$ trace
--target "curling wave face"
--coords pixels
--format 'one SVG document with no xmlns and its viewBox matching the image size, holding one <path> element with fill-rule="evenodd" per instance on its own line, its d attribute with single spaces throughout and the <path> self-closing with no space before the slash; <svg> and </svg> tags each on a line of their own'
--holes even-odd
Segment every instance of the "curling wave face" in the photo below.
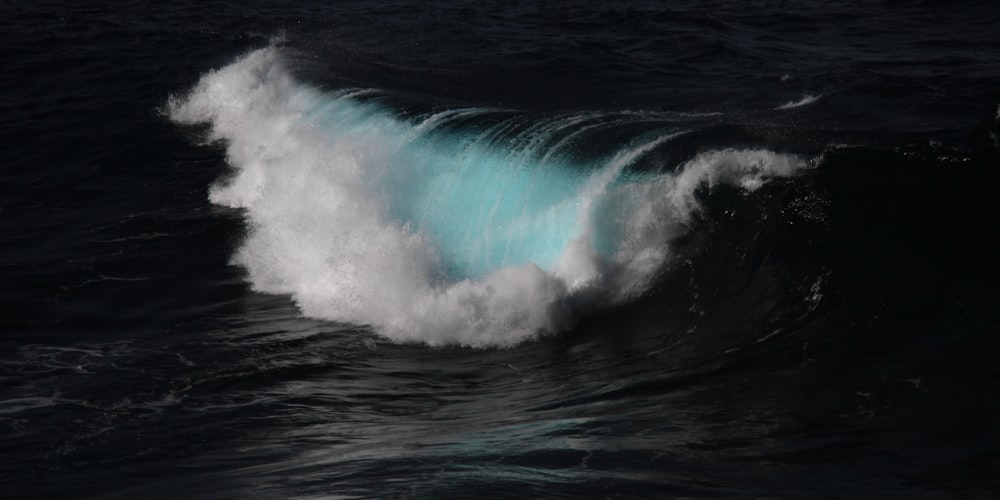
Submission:
<svg viewBox="0 0 1000 500">
<path fill-rule="evenodd" d="M 291 295 L 306 316 L 371 326 L 392 340 L 475 346 L 509 346 L 542 333 L 569 329 L 583 312 L 629 300 L 647 291 L 658 271 L 670 262 L 670 241 L 688 230 L 692 214 L 698 211 L 697 189 L 723 183 L 753 191 L 770 177 L 792 175 L 807 164 L 798 157 L 761 150 L 713 150 L 700 153 L 682 165 L 637 169 L 635 164 L 688 131 L 664 121 L 631 138 L 622 148 L 586 157 L 576 153 L 604 128 L 635 118 L 593 112 L 532 121 L 521 114 L 488 109 L 454 109 L 408 118 L 384 105 L 367 90 L 325 92 L 297 80 L 285 67 L 281 50 L 273 47 L 254 51 L 223 68 L 204 75 L 191 92 L 170 100 L 167 113 L 176 123 L 209 123 L 211 140 L 224 141 L 233 174 L 210 189 L 212 203 L 244 209 L 250 230 L 233 260 L 245 268 L 256 291 Z"/>
</svg>

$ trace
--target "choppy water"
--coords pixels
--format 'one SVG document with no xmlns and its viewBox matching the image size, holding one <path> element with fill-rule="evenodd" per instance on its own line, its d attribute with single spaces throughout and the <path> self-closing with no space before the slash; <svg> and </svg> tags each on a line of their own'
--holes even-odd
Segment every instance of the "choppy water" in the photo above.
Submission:
<svg viewBox="0 0 1000 500">
<path fill-rule="evenodd" d="M 39 1 L 0 7 L 5 63 L 0 131 L 5 151 L 0 173 L 0 326 L 0 480 L 11 497 L 385 497 L 988 496 L 997 490 L 997 270 L 991 243 L 1000 152 L 999 9 L 978 3 L 892 2 L 751 6 L 740 3 L 415 4 L 408 2 L 342 2 L 329 6 L 246 3 L 94 6 Z"/>
</svg>

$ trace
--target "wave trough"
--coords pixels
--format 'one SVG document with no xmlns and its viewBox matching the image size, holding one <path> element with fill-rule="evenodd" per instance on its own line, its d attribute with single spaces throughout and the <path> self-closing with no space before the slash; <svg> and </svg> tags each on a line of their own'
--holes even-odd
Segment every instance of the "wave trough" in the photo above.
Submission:
<svg viewBox="0 0 1000 500">
<path fill-rule="evenodd" d="M 299 81 L 286 68 L 281 49 L 270 47 L 249 53 L 224 68 L 207 73 L 187 95 L 171 98 L 167 112 L 176 123 L 211 125 L 210 139 L 224 141 L 233 174 L 210 188 L 212 203 L 244 209 L 250 230 L 234 258 L 257 291 L 291 295 L 306 316 L 372 327 L 392 340 L 480 347 L 512 345 L 542 333 L 568 329 L 585 312 L 627 301 L 647 291 L 656 275 L 670 260 L 669 242 L 689 229 L 692 214 L 701 209 L 695 192 L 702 186 L 729 184 L 753 191 L 770 177 L 789 176 L 807 165 L 800 157 L 763 150 L 731 149 L 703 151 L 681 165 L 663 165 L 653 170 L 635 168 L 638 162 L 688 131 L 671 123 L 658 123 L 609 152 L 581 155 L 594 134 L 634 118 L 592 112 L 537 120 L 505 110 L 453 109 L 409 118 L 380 103 L 370 90 L 324 91 Z"/>
</svg>

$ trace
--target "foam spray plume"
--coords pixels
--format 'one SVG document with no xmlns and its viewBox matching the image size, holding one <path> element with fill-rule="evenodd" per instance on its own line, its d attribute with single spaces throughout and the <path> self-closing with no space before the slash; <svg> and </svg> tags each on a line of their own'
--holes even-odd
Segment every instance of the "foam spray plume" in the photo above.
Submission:
<svg viewBox="0 0 1000 500">
<path fill-rule="evenodd" d="M 209 123 L 210 139 L 224 142 L 232 174 L 209 189 L 212 203 L 243 209 L 250 229 L 234 258 L 257 291 L 290 295 L 306 316 L 372 327 L 378 333 L 395 341 L 506 347 L 544 333 L 569 329 L 585 310 L 613 306 L 648 292 L 659 270 L 670 262 L 669 241 L 684 233 L 699 206 L 696 189 L 725 182 L 751 191 L 771 177 L 792 175 L 807 164 L 797 157 L 763 150 L 706 150 L 676 168 L 655 172 L 633 168 L 638 161 L 687 132 L 661 124 L 615 151 L 582 161 L 574 151 L 593 134 L 631 118 L 618 114 L 582 113 L 532 121 L 521 114 L 476 108 L 451 109 L 408 119 L 372 97 L 371 90 L 324 91 L 297 80 L 284 66 L 282 50 L 272 47 L 251 52 L 225 67 L 205 74 L 188 94 L 169 100 L 168 117 L 181 124 Z"/>
</svg>

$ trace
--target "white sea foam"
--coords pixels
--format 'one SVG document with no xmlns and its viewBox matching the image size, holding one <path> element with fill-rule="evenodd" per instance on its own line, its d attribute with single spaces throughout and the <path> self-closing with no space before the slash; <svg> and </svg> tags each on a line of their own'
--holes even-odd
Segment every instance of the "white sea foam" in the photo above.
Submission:
<svg viewBox="0 0 1000 500">
<path fill-rule="evenodd" d="M 774 109 L 780 110 L 784 110 L 797 108 L 805 106 L 812 104 L 816 102 L 824 96 L 821 94 L 817 95 L 805 94 L 801 99 L 794 101 L 790 101 L 783 104 Z"/>
<path fill-rule="evenodd" d="M 270 48 L 252 52 L 224 68 L 205 74 L 192 91 L 169 101 L 168 115 L 178 123 L 209 123 L 211 139 L 224 141 L 233 175 L 210 188 L 211 202 L 244 209 L 250 230 L 234 257 L 257 291 L 290 295 L 306 316 L 364 325 L 393 340 L 422 342 L 432 345 L 509 346 L 542 333 L 569 329 L 583 312 L 632 298 L 646 291 L 654 274 L 670 261 L 668 241 L 688 230 L 691 215 L 700 209 L 696 188 L 725 183 L 753 191 L 770 177 L 791 175 L 806 164 L 798 157 L 761 150 L 720 150 L 703 152 L 669 174 L 630 173 L 629 165 L 685 132 L 679 129 L 630 145 L 594 165 L 575 167 L 561 151 L 574 141 L 546 141 L 552 130 L 570 130 L 587 121 L 577 117 L 530 127 L 532 136 L 497 142 L 497 130 L 464 136 L 439 129 L 451 118 L 475 114 L 475 110 L 452 110 L 412 123 L 348 93 L 326 94 L 294 79 L 283 67 L 281 51 Z"/>
</svg>

